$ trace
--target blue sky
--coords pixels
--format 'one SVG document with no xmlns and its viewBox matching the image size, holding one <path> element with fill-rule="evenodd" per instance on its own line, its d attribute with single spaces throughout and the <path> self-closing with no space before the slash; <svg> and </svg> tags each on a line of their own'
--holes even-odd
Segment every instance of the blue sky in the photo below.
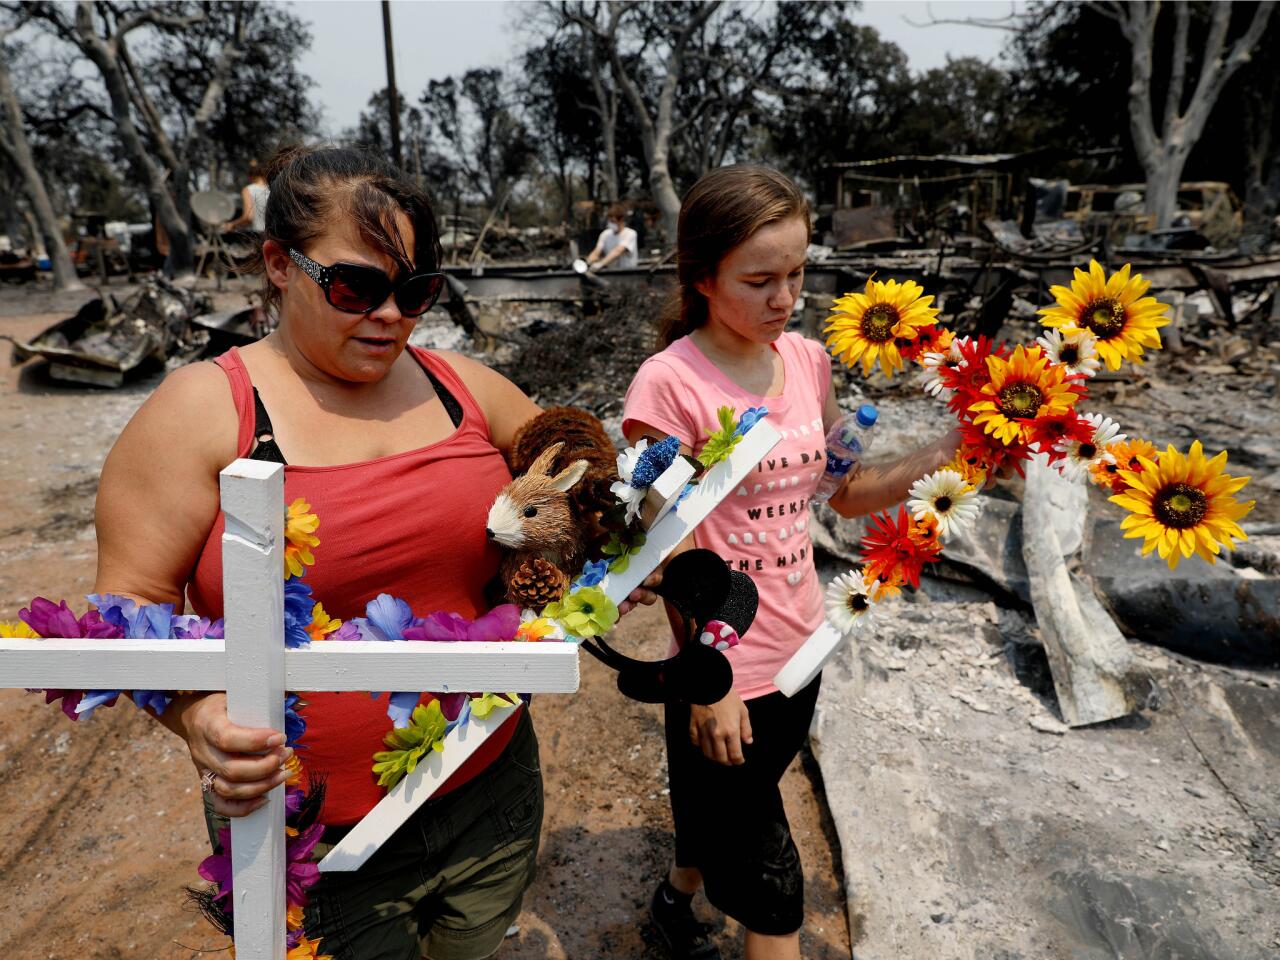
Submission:
<svg viewBox="0 0 1280 960">
<path fill-rule="evenodd" d="M 417 99 L 430 79 L 439 79 L 479 66 L 499 66 L 523 46 L 521 21 L 534 11 L 534 5 L 513 0 L 396 0 L 392 5 L 397 82 L 404 95 Z M 302 60 L 302 69 L 316 81 L 311 98 L 321 106 L 329 134 L 353 125 L 372 93 L 385 85 L 381 12 L 378 0 L 296 0 L 288 5 L 312 26 L 312 49 Z M 915 27 L 906 21 L 924 22 L 931 18 L 999 17 L 1010 13 L 1011 0 L 935 0 L 932 4 L 915 0 L 868 0 L 854 16 L 904 48 L 913 70 L 921 71 L 944 64 L 948 55 L 996 60 L 1006 36 L 1005 31 L 966 26 Z"/>
</svg>

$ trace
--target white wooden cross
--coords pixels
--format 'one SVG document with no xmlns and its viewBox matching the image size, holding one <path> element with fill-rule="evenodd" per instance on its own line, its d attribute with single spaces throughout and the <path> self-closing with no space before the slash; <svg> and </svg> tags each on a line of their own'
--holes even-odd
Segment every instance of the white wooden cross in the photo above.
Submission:
<svg viewBox="0 0 1280 960">
<path fill-rule="evenodd" d="M 219 484 L 226 523 L 223 544 L 225 640 L 0 639 L 0 687 L 227 691 L 229 718 L 238 725 L 283 730 L 285 691 L 508 691 L 570 693 L 579 688 L 578 644 L 570 642 L 431 642 L 323 641 L 295 651 L 285 647 L 283 593 L 284 505 L 283 466 L 239 459 L 222 471 Z M 276 787 L 260 809 L 231 823 L 235 941 L 238 960 L 283 960 L 285 953 L 285 791 Z M 443 752 L 430 752 L 319 864 L 322 871 L 357 869 L 510 714 L 496 710 L 483 720 L 475 718 L 449 732 Z M 624 573 L 607 575 L 599 586 L 617 603 L 627 596 L 751 471 L 781 437 L 767 421 L 759 421 L 746 434 L 726 460 L 712 467 L 676 510 L 667 508 Z M 687 470 L 679 458 L 671 470 Z"/>
</svg>

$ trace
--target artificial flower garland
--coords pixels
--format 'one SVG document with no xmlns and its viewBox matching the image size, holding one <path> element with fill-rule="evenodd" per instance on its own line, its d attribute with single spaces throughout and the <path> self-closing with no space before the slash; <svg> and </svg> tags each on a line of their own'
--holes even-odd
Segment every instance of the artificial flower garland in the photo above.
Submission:
<svg viewBox="0 0 1280 960">
<path fill-rule="evenodd" d="M 367 604 L 364 617 L 342 621 L 332 617 L 314 597 L 304 576 L 315 560 L 320 520 L 303 497 L 296 499 L 285 509 L 284 590 L 285 644 L 292 650 L 328 640 L 425 641 L 579 641 L 608 633 L 619 617 L 618 607 L 599 585 L 609 572 L 622 572 L 645 541 L 638 514 L 649 487 L 679 456 L 679 439 L 669 437 L 650 445 L 645 439 L 619 456 L 611 536 L 601 559 L 587 561 L 565 596 L 536 612 L 504 604 L 473 620 L 443 611 L 416 617 L 406 601 L 383 593 Z M 224 620 L 173 614 L 173 604 L 141 604 L 122 596 L 96 593 L 85 598 L 96 607 L 77 617 L 66 603 L 36 597 L 15 622 L 0 622 L 0 638 L 38 638 L 224 639 Z M 386 709 L 394 727 L 383 740 L 387 750 L 374 753 L 372 769 L 380 785 L 390 790 L 431 752 L 440 752 L 450 731 L 519 701 L 517 693 L 440 693 L 424 706 L 420 692 L 392 692 Z M 296 752 L 287 765 L 290 774 L 286 782 L 286 960 L 329 960 L 319 952 L 320 939 L 307 937 L 302 921 L 309 890 L 320 878 L 311 856 L 325 829 L 318 819 L 324 792 L 323 780 L 312 780 L 309 793 L 303 786 L 303 766 Z M 197 871 L 213 887 L 189 892 L 192 899 L 221 932 L 231 935 L 232 878 L 230 829 L 219 831 L 219 851 L 202 861 Z M 699 459 L 704 470 L 728 456 L 745 433 L 768 412 L 754 407 L 737 420 L 731 407 L 718 410 L 719 427 Z M 88 719 L 99 706 L 113 706 L 125 690 L 43 690 L 47 703 L 58 701 L 69 720 Z M 285 744 L 296 749 L 306 730 L 305 701 L 291 692 L 285 697 Z M 135 705 L 163 715 L 177 692 L 137 690 L 127 692 Z M 697 477 L 682 490 L 681 500 L 696 486 Z"/>
<path fill-rule="evenodd" d="M 1125 361 L 1140 365 L 1145 348 L 1159 349 L 1168 306 L 1146 295 L 1150 284 L 1127 265 L 1109 277 L 1095 260 L 1086 272 L 1076 268 L 1071 287 L 1052 286 L 1055 305 L 1039 311 L 1047 331 L 1033 346 L 996 344 L 983 337 L 958 337 L 936 321 L 938 311 L 917 283 L 868 279 L 864 291 L 838 298 L 825 328 L 828 350 L 850 368 L 860 363 L 867 376 L 877 366 L 890 378 L 910 360 L 922 370 L 922 389 L 945 404 L 958 419 L 963 440 L 952 462 L 914 482 L 896 516 L 887 511 L 871 518 L 871 527 L 862 540 L 863 567 L 837 577 L 827 588 L 826 605 L 829 622 L 845 633 L 869 627 L 876 619 L 876 603 L 897 595 L 905 584 L 916 588 L 924 565 L 938 561 L 945 538 L 970 526 L 979 513 L 978 490 L 1010 467 L 1022 474 L 1024 461 L 1039 453 L 1067 479 L 1092 482 L 1111 491 L 1110 500 L 1129 512 L 1121 524 L 1127 538 L 1142 538 L 1144 556 L 1154 551 L 1173 569 L 1181 559 L 1197 554 L 1209 562 L 1247 536 L 1238 523 L 1254 506 L 1234 498 L 1250 478 L 1225 475 L 1226 451 L 1206 459 L 1199 439 L 1184 454 L 1170 445 L 1162 454 L 1148 441 L 1125 436 L 1111 418 L 1077 409 L 1103 362 L 1113 372 Z"/>
</svg>

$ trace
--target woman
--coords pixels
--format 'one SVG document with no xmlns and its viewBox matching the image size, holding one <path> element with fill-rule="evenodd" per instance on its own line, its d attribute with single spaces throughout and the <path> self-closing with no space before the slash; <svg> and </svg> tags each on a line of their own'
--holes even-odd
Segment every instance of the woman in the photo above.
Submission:
<svg viewBox="0 0 1280 960">
<path fill-rule="evenodd" d="M 273 162 L 261 256 L 267 302 L 278 305 L 280 327 L 262 342 L 171 373 L 129 422 L 104 465 L 97 508 L 99 556 L 96 590 L 180 605 L 186 592 L 196 613 L 212 618 L 222 614 L 218 472 L 238 456 L 285 463 L 286 502 L 303 496 L 322 519 L 317 563 L 307 574 L 315 595 L 336 618 L 357 617 L 380 591 L 403 597 L 415 611 L 447 610 L 474 617 L 485 611 L 484 587 L 497 571 L 498 555 L 483 533 L 489 504 L 511 476 L 504 458 L 518 429 L 540 409 L 504 377 L 463 356 L 405 348 L 417 318 L 432 305 L 443 284 L 437 228 L 425 194 L 384 162 L 356 149 L 322 148 L 290 151 Z M 325 875 L 310 892 L 305 928 L 335 960 L 429 956 L 435 960 L 468 960 L 492 955 L 516 914 L 534 869 L 543 804 L 537 744 L 527 710 L 520 709 L 358 873 Z M 224 693 L 178 696 L 160 720 L 185 740 L 195 766 L 211 785 L 211 811 L 225 817 L 247 815 L 288 776 L 282 766 L 292 753 L 277 730 L 240 728 L 228 721 Z M 305 770 L 326 777 L 324 844 L 333 844 L 382 797 L 369 766 L 389 727 L 385 704 L 362 693 L 312 693 L 306 699 Z M 646 590 L 631 598 L 653 602 Z"/>
<path fill-rule="evenodd" d="M 808 534 L 808 506 L 825 466 L 824 433 L 839 417 L 828 357 L 820 344 L 784 330 L 801 290 L 809 236 L 809 205 L 794 183 L 770 168 L 742 165 L 718 169 L 701 178 L 683 201 L 678 228 L 678 301 L 663 319 L 663 350 L 642 364 L 627 393 L 622 428 L 631 444 L 645 436 L 676 435 L 686 453 L 697 453 L 717 423 L 716 408 L 765 406 L 784 439 L 766 456 L 753 477 L 717 508 L 687 543 L 714 550 L 757 582 L 761 604 L 749 638 L 727 652 L 734 668 L 734 688 L 725 699 L 711 706 L 667 706 L 666 723 L 671 800 L 676 836 L 676 861 L 652 898 L 652 918 L 677 958 L 720 956 L 691 912 L 691 898 L 704 885 L 709 902 L 744 925 L 747 959 L 798 958 L 804 882 L 777 783 L 807 738 L 821 677 L 790 699 L 778 692 L 771 679 L 823 620 L 823 599 Z M 873 513 L 904 499 L 910 483 L 950 460 L 959 440 L 954 433 L 899 461 L 855 471 L 828 502 L 845 517 Z"/>
<path fill-rule="evenodd" d="M 255 159 L 250 165 L 250 182 L 241 190 L 241 215 L 235 219 L 224 224 L 222 228 L 222 233 L 230 233 L 245 229 L 249 230 L 256 234 L 261 234 L 265 228 L 266 210 L 270 192 L 267 181 L 267 174 Z"/>
</svg>

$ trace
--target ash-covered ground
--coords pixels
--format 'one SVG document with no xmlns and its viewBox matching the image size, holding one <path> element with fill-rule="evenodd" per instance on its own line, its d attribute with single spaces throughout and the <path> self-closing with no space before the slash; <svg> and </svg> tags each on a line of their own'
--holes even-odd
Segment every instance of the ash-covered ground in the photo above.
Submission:
<svg viewBox="0 0 1280 960">
<path fill-rule="evenodd" d="M 1258 960 L 1280 956 L 1280 684 L 1276 608 L 1253 604 L 1280 573 L 1280 329 L 1261 308 L 1232 328 L 1204 311 L 1181 327 L 1181 343 L 1121 379 L 1093 382 L 1089 405 L 1161 447 L 1201 438 L 1209 450 L 1228 449 L 1231 472 L 1252 474 L 1253 537 L 1230 562 L 1187 561 L 1167 583 L 1155 558 L 1140 560 L 1120 537 L 1118 509 L 1093 494 L 1091 544 L 1077 562 L 1122 624 L 1149 679 L 1149 694 L 1133 717 L 1077 731 L 1063 727 L 1021 573 L 987 538 L 900 604 L 887 626 L 849 648 L 826 674 L 812 751 L 789 771 L 783 786 L 806 871 L 805 957 L 911 957 L 1081 960 L 1195 958 Z M 14 958 L 184 958 L 225 946 L 181 900 L 206 849 L 196 778 L 179 740 L 125 706 L 76 728 L 33 695 L 7 690 L 0 694 L 0 804 L 7 827 L 0 848 L 0 948 Z M 645 900 L 671 853 L 659 711 L 620 698 L 608 673 L 584 660 L 582 690 L 573 697 L 540 697 L 535 707 L 549 799 L 538 882 L 503 957 L 662 957 L 644 922 Z M 53 383 L 37 363 L 3 373 L 0 408 L 7 482 L 0 486 L 0 616 L 11 616 L 35 594 L 74 598 L 89 591 L 94 567 L 92 504 L 100 464 L 115 435 L 159 380 L 158 372 L 111 391 Z M 414 339 L 487 359 L 544 404 L 573 403 L 594 411 L 617 434 L 623 394 L 633 372 L 653 350 L 660 298 L 638 294 L 585 313 L 574 306 L 485 312 L 490 339 L 473 343 L 444 316 L 425 317 Z M 882 410 L 875 456 L 889 457 L 946 430 L 945 412 L 905 377 L 888 384 L 836 369 L 837 394 L 847 407 L 870 398 Z M 0 335 L 31 335 L 75 309 L 64 297 L 0 289 Z M 825 577 L 852 563 L 860 528 L 818 511 L 815 532 Z M 666 640 L 661 615 L 649 609 L 625 620 L 618 642 L 638 655 L 657 656 Z M 1144 628 L 1148 596 L 1177 597 L 1186 630 Z M 1016 480 L 992 494 L 988 524 L 1010 524 L 1019 506 Z M 731 922 L 718 935 L 725 956 L 741 955 L 741 931 Z M 1025 314 L 1011 319 L 1004 334 L 1030 343 L 1035 325 Z M 230 291 L 217 306 L 242 304 L 242 292 Z"/>
</svg>

